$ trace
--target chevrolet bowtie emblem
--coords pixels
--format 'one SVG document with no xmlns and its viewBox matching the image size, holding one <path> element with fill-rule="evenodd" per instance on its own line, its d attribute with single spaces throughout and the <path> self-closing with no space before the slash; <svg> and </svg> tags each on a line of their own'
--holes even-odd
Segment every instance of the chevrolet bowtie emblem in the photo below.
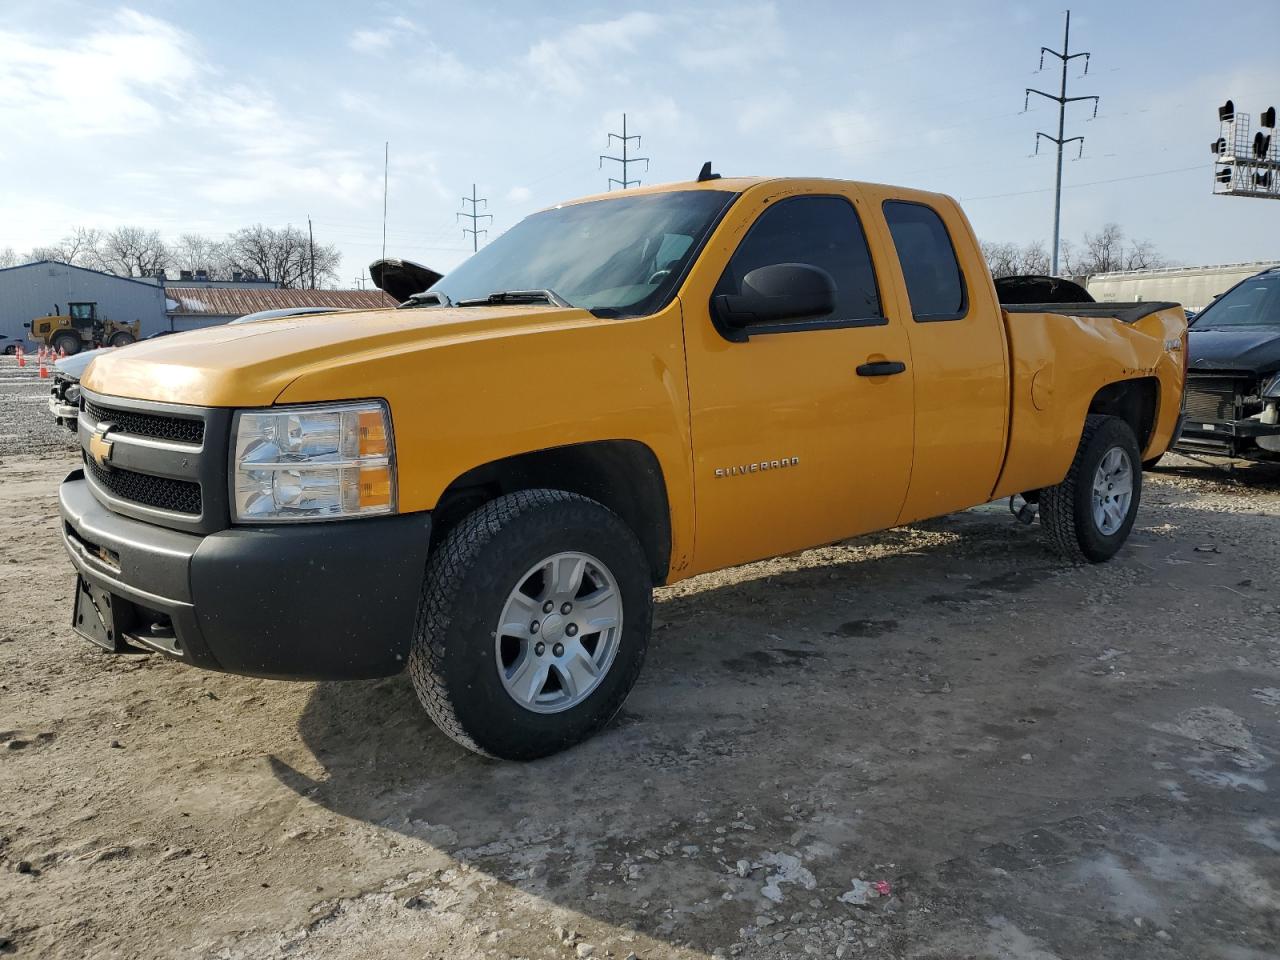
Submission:
<svg viewBox="0 0 1280 960">
<path fill-rule="evenodd" d="M 113 441 L 107 438 L 107 434 L 115 425 L 108 423 L 98 423 L 95 427 L 89 440 L 88 451 L 96 464 L 101 468 L 107 467 L 111 458 L 113 449 Z"/>
</svg>

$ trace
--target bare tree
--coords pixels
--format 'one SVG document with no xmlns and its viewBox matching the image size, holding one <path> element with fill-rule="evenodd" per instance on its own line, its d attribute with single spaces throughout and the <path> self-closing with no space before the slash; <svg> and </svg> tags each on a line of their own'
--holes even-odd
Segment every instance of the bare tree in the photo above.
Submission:
<svg viewBox="0 0 1280 960">
<path fill-rule="evenodd" d="M 307 234 L 291 225 L 278 229 L 258 224 L 235 232 L 229 238 L 229 258 L 235 269 L 252 273 L 263 279 L 275 281 L 285 288 L 310 287 L 313 269 L 311 246 Z M 317 286 L 337 279 L 341 256 L 333 245 L 316 244 L 314 248 L 314 277 Z"/>
<path fill-rule="evenodd" d="M 1114 223 L 1106 223 L 1098 233 L 1085 233 L 1082 248 L 1078 250 L 1064 242 L 1063 249 L 1063 259 L 1067 267 L 1066 272 L 1071 275 L 1082 276 L 1125 270 L 1158 268 L 1170 265 L 1170 261 L 1157 251 L 1153 242 L 1149 240 L 1129 241 L 1121 227 Z"/>
<path fill-rule="evenodd" d="M 28 262 L 50 260 L 93 269 L 102 269 L 102 263 L 98 248 L 102 240 L 102 233 L 95 228 L 78 227 L 55 244 L 32 248 L 25 257 Z"/>
<path fill-rule="evenodd" d="M 980 247 L 992 274 L 995 278 L 1036 274 L 1047 274 L 1049 270 L 1049 258 L 1043 243 L 1039 241 L 1030 242 L 1020 247 L 1016 244 L 1007 242 L 1000 243 L 983 241 Z"/>
<path fill-rule="evenodd" d="M 198 234 L 187 233 L 182 235 L 170 248 L 169 266 L 175 271 L 207 271 L 209 278 L 216 280 L 226 280 L 231 278 L 232 271 L 230 246 L 228 242 L 214 239 Z"/>
<path fill-rule="evenodd" d="M 0 269 L 14 266 L 18 264 L 19 260 L 12 247 L 6 247 L 0 250 Z"/>
<path fill-rule="evenodd" d="M 121 226 L 106 234 L 98 251 L 104 268 L 121 276 L 134 277 L 153 276 L 156 270 L 164 267 L 169 259 L 169 250 L 157 231 L 135 226 Z"/>
<path fill-rule="evenodd" d="M 1064 238 L 1061 242 L 1060 252 L 1061 272 L 1063 276 L 1081 277 L 1113 271 L 1157 268 L 1170 265 L 1170 261 L 1160 254 L 1151 240 L 1129 241 L 1121 227 L 1115 223 L 1107 223 L 1096 233 L 1085 232 L 1083 241 L 1078 245 Z M 1013 243 L 984 241 L 980 246 L 994 277 L 1036 274 L 1043 275 L 1050 271 L 1050 257 L 1043 242 L 1035 241 L 1020 247 Z"/>
</svg>

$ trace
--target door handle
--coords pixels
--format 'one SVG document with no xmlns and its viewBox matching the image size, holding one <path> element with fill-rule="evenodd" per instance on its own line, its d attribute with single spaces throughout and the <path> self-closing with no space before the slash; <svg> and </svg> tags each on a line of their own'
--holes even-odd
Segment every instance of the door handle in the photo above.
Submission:
<svg viewBox="0 0 1280 960">
<path fill-rule="evenodd" d="M 904 362 L 884 360 L 864 363 L 856 367 L 856 372 L 859 376 L 868 377 L 890 376 L 905 372 L 906 366 Z"/>
</svg>

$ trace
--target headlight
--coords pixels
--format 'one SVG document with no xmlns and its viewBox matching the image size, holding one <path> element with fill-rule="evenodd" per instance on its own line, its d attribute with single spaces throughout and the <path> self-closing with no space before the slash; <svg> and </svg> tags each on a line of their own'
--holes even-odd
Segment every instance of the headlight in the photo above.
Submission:
<svg viewBox="0 0 1280 960">
<path fill-rule="evenodd" d="M 1265 382 L 1260 392 L 1260 396 L 1265 399 L 1280 399 L 1280 373 L 1277 373 Z"/>
<path fill-rule="evenodd" d="M 232 521 L 246 523 L 326 520 L 395 512 L 394 455 L 390 417 L 383 402 L 370 401 L 346 404 L 286 407 L 236 413 L 233 431 Z"/>
</svg>

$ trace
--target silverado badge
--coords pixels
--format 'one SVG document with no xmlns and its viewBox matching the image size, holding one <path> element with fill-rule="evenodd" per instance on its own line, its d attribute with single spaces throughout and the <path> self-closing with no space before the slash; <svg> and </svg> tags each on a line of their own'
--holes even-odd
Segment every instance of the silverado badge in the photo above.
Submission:
<svg viewBox="0 0 1280 960">
<path fill-rule="evenodd" d="M 95 463 L 101 468 L 107 467 L 111 458 L 113 449 L 113 441 L 107 438 L 107 434 L 112 428 L 114 424 L 106 423 L 98 423 L 95 427 L 89 441 L 88 450 Z"/>
</svg>

